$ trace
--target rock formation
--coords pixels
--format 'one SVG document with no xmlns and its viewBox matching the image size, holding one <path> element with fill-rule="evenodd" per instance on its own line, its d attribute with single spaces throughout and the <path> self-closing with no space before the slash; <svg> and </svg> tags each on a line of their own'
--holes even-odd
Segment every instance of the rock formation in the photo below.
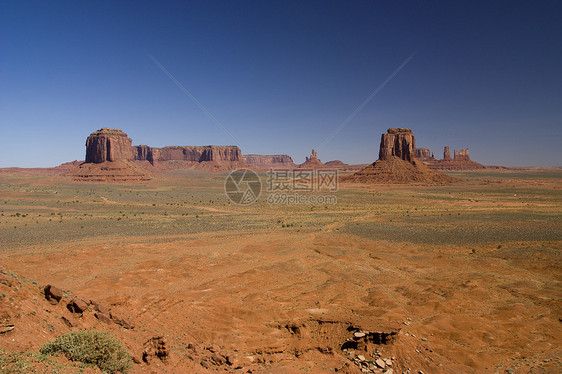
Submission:
<svg viewBox="0 0 562 374">
<path fill-rule="evenodd" d="M 168 146 L 161 148 L 151 147 L 144 145 L 141 145 L 132 147 L 132 152 L 134 160 L 139 161 L 147 161 L 153 166 L 161 169 L 196 168 L 219 170 L 228 170 L 247 166 L 242 157 L 240 149 L 236 146 Z"/>
<path fill-rule="evenodd" d="M 247 155 L 242 155 L 242 160 L 249 166 L 253 168 L 263 169 L 276 168 L 292 168 L 296 166 L 291 157 L 287 155 L 264 155 L 251 154 Z"/>
<path fill-rule="evenodd" d="M 425 150 L 420 158 L 418 155 L 418 149 L 416 149 L 416 157 L 432 169 L 439 170 L 447 170 L 451 171 L 460 170 L 474 170 L 487 168 L 488 167 L 470 160 L 468 148 L 458 150 L 454 150 L 454 158 L 451 160 L 450 153 L 450 148 L 445 145 L 443 159 L 439 160 L 432 158 L 426 158 L 422 156 L 426 154 Z M 499 167 L 490 167 L 494 169 Z M 420 148 L 419 150 L 421 150 L 426 148 Z"/>
<path fill-rule="evenodd" d="M 103 128 L 90 134 L 87 139 L 86 144 L 86 161 L 73 170 L 67 173 L 76 181 L 117 182 L 140 181 L 151 179 L 151 175 L 134 163 L 131 144 L 131 140 L 122 130 L 116 129 Z"/>
<path fill-rule="evenodd" d="M 215 161 L 222 162 L 224 161 L 229 162 L 241 161 L 242 157 L 240 149 L 236 146 L 168 146 L 161 148 L 150 147 L 145 145 L 133 146 L 133 156 L 135 160 L 145 160 L 152 163 L 174 160 L 196 162 Z"/>
<path fill-rule="evenodd" d="M 443 160 L 448 161 L 452 160 L 451 159 L 450 154 L 450 150 L 449 146 L 445 146 L 444 149 L 444 155 Z"/>
<path fill-rule="evenodd" d="M 411 183 L 432 184 L 441 184 L 454 182 L 453 178 L 429 168 L 422 162 L 417 160 L 414 156 L 415 142 L 415 138 L 410 129 L 404 128 L 389 128 L 387 133 L 382 135 L 381 140 L 379 154 L 379 159 L 374 163 L 357 172 L 350 176 L 343 178 L 344 181 L 367 183 L 394 183 L 407 184 Z"/>
<path fill-rule="evenodd" d="M 379 153 L 379 160 L 388 160 L 392 157 L 397 157 L 408 162 L 412 162 L 415 158 L 414 150 L 415 148 L 415 137 L 409 128 L 389 128 L 386 134 L 382 134 Z"/>
<path fill-rule="evenodd" d="M 429 149 L 425 148 L 416 148 L 415 151 L 415 158 L 421 161 L 427 161 L 433 159 L 433 155 Z"/>
<path fill-rule="evenodd" d="M 329 161 L 324 164 L 326 167 L 335 168 L 344 168 L 350 166 L 340 160 L 331 160 L 333 161 Z"/>
<path fill-rule="evenodd" d="M 307 156 L 305 161 L 308 161 L 313 159 L 317 159 L 317 151 L 313 149 L 312 150 L 310 158 L 308 157 Z"/>
<path fill-rule="evenodd" d="M 132 160 L 131 145 L 132 140 L 120 129 L 115 129 L 103 128 L 90 134 L 87 139 L 86 144 L 86 163 L 100 163 L 108 161 L 127 160 Z"/>
<path fill-rule="evenodd" d="M 306 158 L 304 163 L 299 165 L 298 167 L 301 168 L 313 169 L 326 167 L 325 166 L 321 161 L 322 160 L 318 159 L 316 150 L 312 149 L 311 156 Z"/>
<path fill-rule="evenodd" d="M 469 155 L 468 148 L 464 148 L 466 149 L 456 150 L 454 152 L 454 160 L 459 161 L 470 161 Z"/>
</svg>

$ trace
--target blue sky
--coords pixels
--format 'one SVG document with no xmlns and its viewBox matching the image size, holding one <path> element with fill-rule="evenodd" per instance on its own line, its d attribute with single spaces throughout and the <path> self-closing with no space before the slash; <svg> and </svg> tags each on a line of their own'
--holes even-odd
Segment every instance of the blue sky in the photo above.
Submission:
<svg viewBox="0 0 562 374">
<path fill-rule="evenodd" d="M 380 136 L 389 127 L 412 127 L 418 146 L 430 148 L 440 157 L 445 144 L 457 149 L 469 147 L 472 159 L 481 163 L 511 166 L 562 165 L 562 1 L 519 2 L 515 1 L 218 1 L 55 2 L 0 1 L 0 166 L 44 167 L 84 158 L 86 136 L 101 127 L 122 128 L 133 140 L 133 144 L 165 145 L 239 145 L 244 153 L 288 154 L 301 163 L 314 147 L 323 161 L 338 159 L 348 163 L 369 163 L 377 159 Z M 334 136 L 330 136 L 412 53 L 414 57 Z M 162 71 L 150 55 L 206 108 L 207 114 Z"/>
</svg>

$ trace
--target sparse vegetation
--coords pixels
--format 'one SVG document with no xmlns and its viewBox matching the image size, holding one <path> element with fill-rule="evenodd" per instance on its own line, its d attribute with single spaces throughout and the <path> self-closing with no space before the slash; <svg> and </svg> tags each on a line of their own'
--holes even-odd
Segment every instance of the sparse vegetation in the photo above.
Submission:
<svg viewBox="0 0 562 374">
<path fill-rule="evenodd" d="M 53 355 L 62 354 L 72 361 L 78 361 L 83 363 L 95 365 L 105 372 L 110 373 L 126 373 L 130 370 L 132 363 L 131 359 L 123 344 L 108 332 L 95 330 L 82 330 L 80 331 L 74 331 L 60 336 L 54 340 L 43 345 L 40 349 L 40 353 L 44 355 Z"/>
</svg>

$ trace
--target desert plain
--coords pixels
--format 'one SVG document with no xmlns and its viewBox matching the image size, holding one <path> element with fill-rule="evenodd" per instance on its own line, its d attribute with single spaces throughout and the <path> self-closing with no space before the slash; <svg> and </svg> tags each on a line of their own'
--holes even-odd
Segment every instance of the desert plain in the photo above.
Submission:
<svg viewBox="0 0 562 374">
<path fill-rule="evenodd" d="M 558 373 L 562 371 L 562 171 L 558 169 L 496 170 L 446 173 L 461 180 L 447 185 L 360 185 L 340 183 L 335 204 L 296 205 L 268 204 L 262 195 L 256 203 L 237 206 L 223 193 L 226 174 L 187 170 L 162 171 L 153 180 L 137 183 L 77 183 L 64 176 L 47 172 L 4 169 L 0 177 L 0 236 L 2 276 L 0 287 L 0 363 L 4 372 L 100 372 L 97 368 L 67 361 L 62 357 L 46 358 L 37 354 L 40 345 L 68 331 L 78 329 L 108 330 L 124 343 L 134 360 L 131 372 L 180 373 L 238 372 L 243 373 L 358 373 L 362 372 L 425 373 Z M 44 286 L 52 284 L 65 292 L 61 301 L 53 305 L 44 299 Z M 66 304 L 75 297 L 89 304 L 82 313 L 71 313 Z M 96 318 L 98 303 L 111 318 Z M 156 340 L 160 346 L 155 354 L 146 347 Z"/>
</svg>

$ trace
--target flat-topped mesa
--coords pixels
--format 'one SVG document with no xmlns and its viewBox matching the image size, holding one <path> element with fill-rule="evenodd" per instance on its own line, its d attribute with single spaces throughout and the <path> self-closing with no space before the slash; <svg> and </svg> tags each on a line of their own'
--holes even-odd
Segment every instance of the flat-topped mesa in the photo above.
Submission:
<svg viewBox="0 0 562 374">
<path fill-rule="evenodd" d="M 294 167 L 295 165 L 291 157 L 287 155 L 264 155 L 251 154 L 247 155 L 242 155 L 243 161 L 252 167 L 259 168 Z"/>
<path fill-rule="evenodd" d="M 382 133 L 379 154 L 379 160 L 388 160 L 393 156 L 411 163 L 415 160 L 415 156 L 414 152 L 415 148 L 415 138 L 412 132 L 409 128 L 389 128 L 385 134 Z"/>
<path fill-rule="evenodd" d="M 145 160 L 151 163 L 167 161 L 178 161 L 201 162 L 207 161 L 226 162 L 235 162 L 242 161 L 242 155 L 240 149 L 236 146 L 168 146 L 161 148 L 150 147 L 145 145 L 133 146 L 133 156 L 135 160 Z"/>
<path fill-rule="evenodd" d="M 128 160 L 132 160 L 131 145 L 132 140 L 120 129 L 103 128 L 90 134 L 87 139 L 86 144 L 86 163 L 102 163 L 107 161 Z"/>
</svg>

